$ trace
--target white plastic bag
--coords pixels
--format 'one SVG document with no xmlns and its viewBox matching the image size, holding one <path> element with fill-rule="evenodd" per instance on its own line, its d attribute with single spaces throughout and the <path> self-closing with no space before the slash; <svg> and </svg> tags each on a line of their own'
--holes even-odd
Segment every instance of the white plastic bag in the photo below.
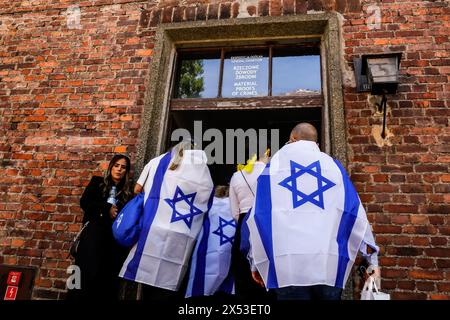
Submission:
<svg viewBox="0 0 450 320">
<path fill-rule="evenodd" d="M 379 291 L 377 287 L 375 279 L 371 276 L 366 280 L 366 281 L 362 290 L 361 295 L 361 300 L 390 300 L 390 294 L 384 293 Z"/>
</svg>

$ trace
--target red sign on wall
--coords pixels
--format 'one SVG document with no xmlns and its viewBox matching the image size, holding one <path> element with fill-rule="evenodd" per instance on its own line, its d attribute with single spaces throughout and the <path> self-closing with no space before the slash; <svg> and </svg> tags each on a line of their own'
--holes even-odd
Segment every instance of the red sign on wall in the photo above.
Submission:
<svg viewBox="0 0 450 320">
<path fill-rule="evenodd" d="M 12 272 L 9 272 L 7 280 L 7 285 L 14 286 L 19 286 L 19 284 L 22 272 L 14 271 L 10 271 Z"/>
<path fill-rule="evenodd" d="M 18 287 L 12 286 L 8 286 L 6 290 L 5 297 L 4 295 L 4 300 L 16 300 L 17 293 L 18 291 Z"/>
</svg>

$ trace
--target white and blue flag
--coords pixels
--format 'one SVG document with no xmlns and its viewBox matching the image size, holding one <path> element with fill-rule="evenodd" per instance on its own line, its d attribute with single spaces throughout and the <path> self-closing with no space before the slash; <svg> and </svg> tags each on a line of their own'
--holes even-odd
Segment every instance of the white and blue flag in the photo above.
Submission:
<svg viewBox="0 0 450 320">
<path fill-rule="evenodd" d="M 256 268 L 262 277 L 267 288 L 279 288 L 289 286 L 308 286 L 321 284 L 344 288 L 356 256 L 365 238 L 372 239 L 368 244 L 372 247 L 376 248 L 366 214 L 355 189 L 341 164 L 326 154 L 321 152 L 316 143 L 308 141 L 299 141 L 285 146 L 276 153 L 258 179 L 255 202 L 248 221 L 250 233 L 251 257 L 252 268 Z"/>
<path fill-rule="evenodd" d="M 212 295 L 218 291 L 222 291 L 226 293 L 233 293 L 233 280 L 229 275 L 232 247 L 235 237 L 237 223 L 232 216 L 229 198 L 220 198 L 214 197 L 212 206 L 204 220 L 202 229 L 199 236 L 192 258 L 189 279 L 185 297 L 198 296 L 207 296 Z"/>
<path fill-rule="evenodd" d="M 170 152 L 151 160 L 147 166 L 148 175 L 144 188 L 145 193 L 143 218 L 141 220 L 141 232 L 138 241 L 131 250 L 125 262 L 119 275 L 126 279 L 174 291 L 178 290 L 188 267 L 189 262 L 196 239 L 201 228 L 204 216 L 208 211 L 212 201 L 213 193 L 213 184 L 207 164 L 206 154 L 200 150 L 184 150 L 184 155 L 180 164 L 175 170 L 168 169 L 172 159 Z"/>
</svg>

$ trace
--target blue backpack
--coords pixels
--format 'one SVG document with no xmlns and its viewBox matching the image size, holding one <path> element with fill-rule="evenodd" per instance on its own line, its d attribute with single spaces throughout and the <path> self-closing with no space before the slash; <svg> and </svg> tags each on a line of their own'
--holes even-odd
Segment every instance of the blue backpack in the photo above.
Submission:
<svg viewBox="0 0 450 320">
<path fill-rule="evenodd" d="M 126 204 L 122 210 L 119 213 L 112 226 L 113 235 L 117 242 L 121 245 L 125 247 L 131 247 L 138 241 L 141 227 L 140 219 L 142 215 L 144 207 L 144 192 L 141 192 Z"/>
</svg>

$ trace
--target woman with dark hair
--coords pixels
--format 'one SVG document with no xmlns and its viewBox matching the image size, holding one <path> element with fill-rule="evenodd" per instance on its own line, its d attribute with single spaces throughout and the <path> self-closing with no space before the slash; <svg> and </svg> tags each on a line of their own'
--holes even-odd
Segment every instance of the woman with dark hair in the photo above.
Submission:
<svg viewBox="0 0 450 320">
<path fill-rule="evenodd" d="M 123 155 L 115 155 L 110 162 L 104 177 L 93 176 L 80 199 L 80 205 L 84 212 L 83 223 L 84 229 L 81 234 L 80 242 L 74 263 L 81 269 L 81 289 L 75 289 L 69 290 L 68 299 L 80 300 L 119 299 L 119 272 L 129 250 L 120 246 L 113 238 L 112 225 L 118 213 L 132 197 L 129 175 L 131 166 L 129 157 Z"/>
</svg>

